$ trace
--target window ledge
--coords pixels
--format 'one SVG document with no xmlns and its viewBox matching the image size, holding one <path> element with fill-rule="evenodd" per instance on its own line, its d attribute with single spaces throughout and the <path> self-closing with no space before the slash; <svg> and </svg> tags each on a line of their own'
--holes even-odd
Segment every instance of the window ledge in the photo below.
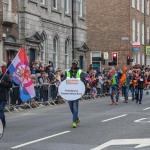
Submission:
<svg viewBox="0 0 150 150">
<path fill-rule="evenodd" d="M 54 8 L 52 8 L 52 12 L 58 13 L 61 14 L 61 12 Z"/>
<path fill-rule="evenodd" d="M 65 11 L 65 16 L 68 17 L 70 17 L 71 19 L 71 14 L 70 13 L 66 13 Z"/>
<path fill-rule="evenodd" d="M 48 7 L 44 4 L 40 4 L 40 8 L 41 7 L 45 9 L 48 9 Z"/>
<path fill-rule="evenodd" d="M 85 18 L 84 18 L 80 16 L 79 15 L 79 19 L 85 21 Z"/>
<path fill-rule="evenodd" d="M 38 4 L 38 1 L 34 0 L 28 0 L 28 4 L 30 2 L 37 4 Z"/>
</svg>

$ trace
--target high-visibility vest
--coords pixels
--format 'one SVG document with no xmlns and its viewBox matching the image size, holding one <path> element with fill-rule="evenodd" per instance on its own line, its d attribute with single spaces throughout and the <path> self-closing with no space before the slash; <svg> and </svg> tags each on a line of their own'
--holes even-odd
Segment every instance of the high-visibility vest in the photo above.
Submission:
<svg viewBox="0 0 150 150">
<path fill-rule="evenodd" d="M 77 69 L 76 78 L 76 79 L 80 80 L 80 76 L 82 72 L 82 70 L 80 68 L 78 71 Z M 67 70 L 66 72 L 67 74 L 67 78 L 66 76 L 67 79 L 71 78 L 71 75 L 69 70 Z"/>
</svg>

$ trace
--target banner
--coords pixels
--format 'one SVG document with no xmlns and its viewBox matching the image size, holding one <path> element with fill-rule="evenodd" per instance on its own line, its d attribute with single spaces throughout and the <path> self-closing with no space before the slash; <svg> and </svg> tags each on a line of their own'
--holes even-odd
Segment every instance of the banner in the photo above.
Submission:
<svg viewBox="0 0 150 150">
<path fill-rule="evenodd" d="M 35 97 L 35 93 L 34 86 L 31 75 L 31 72 L 29 66 L 28 60 L 26 55 L 24 47 L 23 49 L 22 47 L 10 65 L 8 69 L 12 78 L 12 79 L 15 83 L 19 85 L 20 93 L 20 97 L 22 101 L 23 102 L 27 102 L 25 101 L 30 100 Z"/>
</svg>

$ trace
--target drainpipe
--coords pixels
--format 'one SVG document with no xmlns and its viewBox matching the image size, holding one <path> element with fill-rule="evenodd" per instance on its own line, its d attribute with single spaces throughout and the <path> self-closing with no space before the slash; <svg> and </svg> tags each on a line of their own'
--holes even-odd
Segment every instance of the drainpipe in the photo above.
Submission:
<svg viewBox="0 0 150 150">
<path fill-rule="evenodd" d="M 74 59 L 74 0 L 72 0 L 72 59 Z"/>
<path fill-rule="evenodd" d="M 146 54 L 146 50 L 147 40 L 146 42 L 147 38 L 147 31 L 146 18 L 146 12 L 147 14 L 146 9 L 146 1 L 144 1 L 144 64 L 146 67 L 146 61 L 147 57 Z"/>
</svg>

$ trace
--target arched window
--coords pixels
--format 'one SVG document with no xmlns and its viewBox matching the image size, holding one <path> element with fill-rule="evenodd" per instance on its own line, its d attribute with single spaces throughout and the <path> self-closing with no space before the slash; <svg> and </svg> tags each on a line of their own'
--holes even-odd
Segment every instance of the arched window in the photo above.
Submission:
<svg viewBox="0 0 150 150">
<path fill-rule="evenodd" d="M 45 58 L 46 48 L 46 37 L 44 33 L 40 36 L 42 37 L 41 48 L 41 61 L 45 62 Z"/>
<path fill-rule="evenodd" d="M 56 69 L 58 67 L 57 63 L 58 59 L 58 54 L 57 56 L 58 50 L 58 38 L 56 36 L 53 41 L 53 64 Z"/>
<path fill-rule="evenodd" d="M 69 56 L 68 58 L 69 45 L 69 41 L 68 38 L 65 42 L 65 69 L 68 69 L 69 67 L 69 58 L 68 60 Z"/>
</svg>

